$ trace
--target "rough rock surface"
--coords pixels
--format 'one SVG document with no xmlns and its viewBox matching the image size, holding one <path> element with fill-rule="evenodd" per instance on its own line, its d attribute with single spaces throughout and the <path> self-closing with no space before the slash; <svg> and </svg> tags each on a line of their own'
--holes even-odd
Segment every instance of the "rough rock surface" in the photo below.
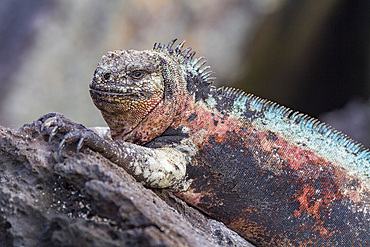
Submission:
<svg viewBox="0 0 370 247">
<path fill-rule="evenodd" d="M 48 136 L 40 132 L 40 122 L 33 122 L 16 130 L 0 126 L 0 246 L 253 246 L 219 222 L 209 219 L 195 209 L 190 207 L 164 190 L 154 191 L 146 188 L 136 181 L 122 169 L 99 155 L 86 148 L 76 155 L 74 146 L 67 147 L 60 155 L 56 151 L 62 136 L 58 134 L 48 143 Z"/>
</svg>

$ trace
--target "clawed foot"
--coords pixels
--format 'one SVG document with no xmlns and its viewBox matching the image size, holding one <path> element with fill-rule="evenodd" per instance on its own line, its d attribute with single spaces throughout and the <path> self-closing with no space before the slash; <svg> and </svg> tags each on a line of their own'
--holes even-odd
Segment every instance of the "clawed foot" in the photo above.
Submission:
<svg viewBox="0 0 370 247">
<path fill-rule="evenodd" d="M 70 144 L 77 143 L 76 153 L 78 153 L 81 149 L 86 141 L 87 140 L 96 140 L 100 138 L 96 133 L 91 130 L 80 124 L 75 123 L 68 119 L 63 115 L 59 113 L 50 113 L 43 116 L 39 119 L 42 123 L 40 130 L 45 133 L 49 135 L 48 141 L 51 142 L 54 136 L 59 133 L 64 135 L 64 136 L 58 147 L 58 155 L 62 149 L 66 146 Z"/>
</svg>

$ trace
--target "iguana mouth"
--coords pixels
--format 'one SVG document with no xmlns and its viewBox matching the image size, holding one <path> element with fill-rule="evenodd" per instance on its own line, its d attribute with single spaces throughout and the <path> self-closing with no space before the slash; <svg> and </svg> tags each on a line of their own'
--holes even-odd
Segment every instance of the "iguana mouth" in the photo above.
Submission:
<svg viewBox="0 0 370 247">
<path fill-rule="evenodd" d="M 89 91 L 95 105 L 101 110 L 112 112 L 120 112 L 125 111 L 125 104 L 129 110 L 128 106 L 136 101 L 138 101 L 147 96 L 144 96 L 143 92 L 131 91 L 127 92 L 123 92 L 118 90 L 113 90 L 107 91 L 103 90 L 91 89 Z"/>
<path fill-rule="evenodd" d="M 90 87 L 90 91 L 93 91 L 99 93 L 111 95 L 115 95 L 128 96 L 132 95 L 137 94 L 139 95 L 143 93 L 143 90 L 141 88 L 130 85 L 121 84 L 113 83 L 97 83 L 93 81 L 92 81 L 89 86 Z"/>
<path fill-rule="evenodd" d="M 130 91 L 132 92 L 129 91 L 123 92 L 121 90 L 121 92 L 118 90 L 114 90 L 118 92 L 116 92 L 112 91 L 114 92 L 100 90 L 94 89 L 90 89 L 91 94 L 92 93 L 95 93 L 104 95 L 117 96 L 131 96 L 135 95 L 139 96 L 143 94 L 139 92 Z"/>
</svg>

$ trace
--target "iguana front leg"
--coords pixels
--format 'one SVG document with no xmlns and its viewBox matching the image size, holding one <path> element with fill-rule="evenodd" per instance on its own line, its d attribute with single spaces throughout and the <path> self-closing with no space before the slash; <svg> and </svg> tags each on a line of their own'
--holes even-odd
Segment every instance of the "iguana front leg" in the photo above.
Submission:
<svg viewBox="0 0 370 247">
<path fill-rule="evenodd" d="M 122 167 L 138 181 L 151 188 L 166 188 L 171 189 L 177 192 L 186 190 L 189 186 L 189 182 L 186 182 L 185 176 L 186 174 L 186 164 L 190 161 L 188 157 L 180 151 L 169 147 L 153 148 L 149 148 L 122 141 L 104 139 L 92 130 L 85 127 L 83 125 L 77 124 L 64 117 L 62 114 L 56 113 L 43 116 L 38 120 L 43 121 L 42 130 L 50 135 L 49 141 L 57 132 L 65 135 L 60 144 L 58 151 L 62 151 L 63 147 L 70 144 L 77 143 L 77 152 L 84 145 L 97 152 L 114 163 Z"/>
</svg>

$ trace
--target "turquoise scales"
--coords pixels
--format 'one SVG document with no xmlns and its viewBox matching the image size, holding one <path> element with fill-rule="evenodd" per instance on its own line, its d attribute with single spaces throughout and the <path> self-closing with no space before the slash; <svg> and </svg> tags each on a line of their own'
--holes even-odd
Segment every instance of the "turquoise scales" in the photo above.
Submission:
<svg viewBox="0 0 370 247">
<path fill-rule="evenodd" d="M 370 167 L 370 150 L 366 149 L 362 144 L 354 141 L 349 137 L 343 133 L 322 122 L 317 119 L 296 111 L 296 112 L 290 109 L 268 100 L 260 98 L 252 94 L 248 94 L 238 89 L 232 88 L 217 88 L 210 86 L 215 90 L 227 92 L 228 96 L 235 101 L 235 112 L 243 112 L 246 101 L 257 110 L 263 112 L 270 112 L 301 125 L 314 131 L 323 136 L 336 142 L 340 145 L 347 148 L 349 153 L 352 153 L 360 158 L 364 158 L 367 164 L 363 163 L 363 165 L 356 168 L 363 171 L 369 179 Z M 206 62 L 203 57 L 196 58 L 194 59 L 195 52 L 189 47 L 183 49 L 184 41 L 179 43 L 174 50 L 171 48 L 176 40 L 171 41 L 168 45 L 154 43 L 153 50 L 174 56 L 178 59 L 180 63 L 185 64 L 186 71 L 194 76 L 198 76 L 202 78 L 201 83 L 212 84 L 215 78 L 210 76 L 214 74 L 210 69 L 210 66 L 204 66 Z"/>
<path fill-rule="evenodd" d="M 362 144 L 354 141 L 349 137 L 343 133 L 322 122 L 317 119 L 296 111 L 290 109 L 265 99 L 260 98 L 252 94 L 248 94 L 238 89 L 232 88 L 226 88 L 220 87 L 218 91 L 223 91 L 227 97 L 234 101 L 233 109 L 233 113 L 237 115 L 243 114 L 246 110 L 245 106 L 247 102 L 253 108 L 257 111 L 264 113 L 276 118 L 271 121 L 277 121 L 278 119 L 282 121 L 282 130 L 276 130 L 286 133 L 291 131 L 291 127 L 296 125 L 288 125 L 283 122 L 287 121 L 302 126 L 310 132 L 309 135 L 312 138 L 316 133 L 319 137 L 312 142 L 314 147 L 319 147 L 317 151 L 321 151 L 321 144 L 316 142 L 322 142 L 325 144 L 330 140 L 335 141 L 343 150 L 340 151 L 357 157 L 355 161 L 346 164 L 355 172 L 360 172 L 366 179 L 370 179 L 370 150 L 366 149 Z M 214 77 L 209 77 L 214 73 L 210 70 L 210 66 L 205 66 L 206 60 L 202 57 L 194 59 L 195 52 L 189 47 L 182 49 L 185 41 L 181 42 L 173 51 L 172 46 L 176 40 L 172 40 L 168 45 L 155 44 L 153 50 L 176 56 L 180 63 L 185 64 L 186 71 L 190 74 L 201 77 L 200 83 L 213 84 Z M 337 155 L 333 151 L 324 153 L 324 155 Z M 211 85 L 211 90 L 216 88 Z M 301 132 L 300 127 L 297 132 Z"/>
<path fill-rule="evenodd" d="M 177 196 L 211 216 L 221 221 L 247 239 L 259 246 L 271 245 L 288 246 L 344 246 L 350 243 L 356 246 L 366 246 L 370 241 L 368 231 L 370 227 L 370 194 L 369 185 L 370 151 L 340 132 L 317 120 L 274 103 L 232 88 L 214 88 L 212 74 L 202 58 L 195 58 L 191 48 L 183 48 L 183 41 L 173 49 L 174 40 L 167 45 L 156 44 L 152 50 L 139 51 L 131 50 L 112 51 L 102 57 L 90 86 L 90 93 L 94 103 L 100 110 L 110 129 L 113 140 L 102 139 L 90 130 L 75 126 L 59 114 L 46 120 L 44 126 L 54 135 L 54 125 L 73 130 L 65 136 L 61 145 L 79 141 L 78 149 L 82 144 L 100 153 L 125 169 L 139 181 L 148 186 L 171 189 Z"/>
</svg>

